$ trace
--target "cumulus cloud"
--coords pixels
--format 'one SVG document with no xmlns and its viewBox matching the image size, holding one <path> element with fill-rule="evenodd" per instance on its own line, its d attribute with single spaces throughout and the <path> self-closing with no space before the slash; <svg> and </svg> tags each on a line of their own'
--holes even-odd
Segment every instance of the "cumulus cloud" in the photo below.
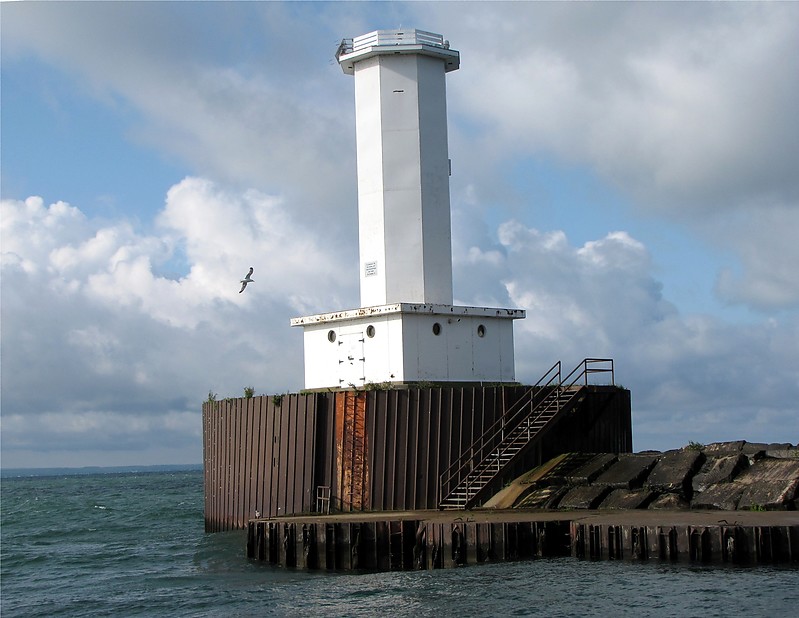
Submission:
<svg viewBox="0 0 799 618">
<path fill-rule="evenodd" d="M 710 316 L 683 314 L 663 295 L 647 247 L 623 231 L 609 233 L 606 237 L 574 247 L 562 231 L 543 232 L 512 221 L 501 224 L 497 236 L 504 250 L 486 260 L 496 266 L 496 276 L 501 276 L 510 306 L 527 309 L 527 319 L 516 323 L 516 376 L 524 382 L 534 382 L 550 364 L 561 359 L 569 369 L 585 357 L 614 358 L 618 380 L 632 390 L 636 448 L 672 448 L 693 440 L 703 442 L 734 439 L 795 442 L 799 429 L 794 402 L 799 394 L 796 351 L 799 347 L 799 320 L 795 315 L 745 325 L 732 324 Z M 468 263 L 461 264 L 456 275 L 465 282 Z"/>
<path fill-rule="evenodd" d="M 44 465 L 43 454 L 93 450 L 100 464 L 119 450 L 157 462 L 175 461 L 170 445 L 180 445 L 183 461 L 199 461 L 199 405 L 210 389 L 226 397 L 253 385 L 259 393 L 301 388 L 302 336 L 287 325 L 290 317 L 358 305 L 353 83 L 331 59 L 338 39 L 401 22 L 443 33 L 462 54 L 462 70 L 448 75 L 453 206 L 454 291 L 458 303 L 525 308 L 529 318 L 516 324 L 518 378 L 533 381 L 557 359 L 573 365 L 586 356 L 614 357 L 620 381 L 632 389 L 636 447 L 670 448 L 694 439 L 796 440 L 797 361 L 799 288 L 793 270 L 799 250 L 793 238 L 799 204 L 799 125 L 791 121 L 799 104 L 799 6 L 790 4 L 674 5 L 664 4 L 472 3 L 462 12 L 451 3 L 313 5 L 314 21 L 297 4 L 24 3 L 3 9 L 3 64 L 32 56 L 60 72 L 81 95 L 125 113 L 124 139 L 185 164 L 193 176 L 174 179 L 155 220 L 139 222 L 132 215 L 96 220 L 86 206 L 32 197 L 2 201 L 2 336 L 3 458 L 15 453 L 17 465 Z M 630 217 L 659 217 L 698 235 L 729 258 L 718 274 L 715 293 L 726 303 L 755 309 L 749 320 L 734 324 L 716 316 L 687 314 L 664 291 L 651 243 L 618 224 L 572 242 L 570 230 L 532 225 L 529 193 L 508 179 L 507 170 L 530 176 L 529 162 L 537 159 L 583 168 L 630 199 Z M 251 265 L 256 283 L 240 295 L 238 281 Z"/>
<path fill-rule="evenodd" d="M 729 256 L 736 264 L 719 273 L 718 293 L 722 300 L 758 310 L 796 308 L 799 294 L 780 266 L 769 268 L 778 253 L 785 264 L 796 263 L 799 255 L 790 234 L 799 209 L 799 124 L 789 120 L 799 105 L 799 39 L 795 25 L 799 19 L 798 5 L 721 5 L 681 6 L 649 4 L 608 5 L 513 3 L 500 10 L 489 4 L 471 5 L 461 18 L 445 21 L 452 7 L 431 5 L 419 9 L 424 16 L 438 21 L 462 56 L 461 75 L 453 74 L 448 83 L 454 140 L 461 145 L 458 164 L 483 199 L 507 199 L 495 183 L 509 165 L 518 166 L 523 158 L 554 157 L 567 164 L 585 165 L 632 200 L 631 216 L 644 213 L 683 226 Z"/>
<path fill-rule="evenodd" d="M 125 219 L 111 224 L 87 219 L 78 208 L 61 202 L 46 205 L 39 197 L 2 201 L 3 442 L 5 453 L 16 449 L 45 451 L 67 437 L 82 433 L 96 451 L 134 448 L 116 434 L 121 432 L 160 443 L 157 434 L 169 419 L 169 432 L 186 432 L 188 417 L 199 423 L 199 405 L 210 389 L 225 395 L 239 395 L 244 386 L 255 386 L 258 392 L 284 392 L 302 387 L 302 337 L 288 327 L 290 317 L 341 306 L 356 296 L 355 268 L 351 277 L 338 276 L 344 270 L 335 255 L 321 254 L 309 232 L 292 217 L 279 199 L 251 190 L 237 195 L 206 180 L 188 177 L 169 191 L 154 234 L 143 234 Z M 180 246 L 188 263 L 188 273 L 177 280 L 158 274 L 157 266 L 170 259 Z M 239 295 L 239 279 L 254 265 L 256 282 Z M 185 446 L 197 462 L 199 445 L 193 438 Z"/>
<path fill-rule="evenodd" d="M 756 309 L 796 307 L 799 296 L 779 272 L 763 267 L 764 260 L 744 248 L 753 244 L 741 230 L 755 230 L 757 238 L 769 233 L 761 205 L 793 218 L 799 207 L 799 124 L 790 121 L 799 102 L 799 38 L 796 34 L 799 6 L 788 3 L 680 6 L 651 4 L 598 5 L 529 3 L 473 4 L 458 12 L 451 3 L 414 3 L 392 7 L 390 17 L 443 32 L 462 53 L 462 70 L 448 76 L 452 142 L 457 145 L 455 195 L 459 178 L 469 178 L 482 203 L 508 211 L 508 188 L 497 181 L 505 167 L 521 156 L 543 156 L 585 166 L 634 200 L 634 212 L 667 218 L 696 232 L 738 262 L 719 274 L 719 298 Z M 139 114 L 127 136 L 183 161 L 205 177 L 288 197 L 295 209 L 332 249 L 332 238 L 341 238 L 337 248 L 355 259 L 354 133 L 351 77 L 343 76 L 331 56 L 337 38 L 375 27 L 387 27 L 364 6 L 322 5 L 316 28 L 279 3 L 225 7 L 221 27 L 209 35 L 196 8 L 136 4 L 103 6 L 68 3 L 11 9 L 14 27 L 4 29 L 5 57 L 34 53 L 64 70 L 81 76 L 88 91 L 115 106 L 120 99 Z M 734 215 L 743 223 L 723 238 L 714 232 Z M 796 257 L 791 241 L 777 230 L 774 245 Z M 255 51 L 231 44 L 227 27 L 240 33 L 235 39 L 251 41 Z"/>
<path fill-rule="evenodd" d="M 199 405 L 210 389 L 221 396 L 239 395 L 244 386 L 254 385 L 258 392 L 281 392 L 302 387 L 302 337 L 287 326 L 290 316 L 345 307 L 335 273 L 357 269 L 315 249 L 310 238 L 290 252 L 280 250 L 302 229 L 279 199 L 256 192 L 231 193 L 204 179 L 188 178 L 170 189 L 155 234 L 141 234 L 125 221 L 109 226 L 84 218 L 78 209 L 59 202 L 46 206 L 40 198 L 3 202 L 3 454 L 30 458 L 58 452 L 59 445 L 97 452 L 123 451 L 157 454 L 169 444 L 179 445 L 184 460 L 199 460 Z M 473 305 L 487 290 L 495 290 L 497 305 L 527 308 L 528 319 L 517 323 L 517 377 L 532 382 L 557 359 L 572 366 L 585 356 L 617 358 L 617 378 L 633 390 L 637 446 L 672 447 L 676 436 L 699 441 L 735 437 L 775 440 L 774 422 L 786 432 L 797 432 L 795 416 L 786 403 L 799 395 L 794 353 L 799 347 L 799 323 L 788 318 L 740 328 L 706 316 L 684 316 L 663 296 L 646 246 L 622 230 L 574 247 L 562 231 L 542 232 L 510 220 L 497 228 L 494 248 L 467 247 L 456 262 L 456 281 L 462 301 Z M 175 281 L 158 275 L 154 265 L 167 259 L 176 246 L 184 245 L 189 274 Z M 239 296 L 238 279 L 249 262 L 256 262 L 256 282 Z M 40 229 L 36 243 L 18 241 Z"/>
</svg>

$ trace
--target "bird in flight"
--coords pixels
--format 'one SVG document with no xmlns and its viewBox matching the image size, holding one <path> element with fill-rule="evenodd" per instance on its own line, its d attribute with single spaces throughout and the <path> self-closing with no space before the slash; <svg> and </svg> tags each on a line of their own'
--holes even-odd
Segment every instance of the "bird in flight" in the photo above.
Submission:
<svg viewBox="0 0 799 618">
<path fill-rule="evenodd" d="M 240 290 L 239 293 L 242 293 L 245 289 L 246 288 L 248 283 L 250 283 L 254 281 L 251 277 L 253 273 L 253 267 L 250 267 L 250 268 L 244 279 L 241 280 L 242 285 Z"/>
</svg>

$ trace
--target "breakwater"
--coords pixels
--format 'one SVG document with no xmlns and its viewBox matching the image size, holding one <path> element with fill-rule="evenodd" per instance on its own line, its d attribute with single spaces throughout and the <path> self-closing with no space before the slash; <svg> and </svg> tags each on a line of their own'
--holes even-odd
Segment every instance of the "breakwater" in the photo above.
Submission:
<svg viewBox="0 0 799 618">
<path fill-rule="evenodd" d="M 451 568 L 484 563 L 564 556 L 597 560 L 645 560 L 685 563 L 724 563 L 741 565 L 799 563 L 799 524 L 795 512 L 680 512 L 630 511 L 614 513 L 592 511 L 579 513 L 522 511 L 516 509 L 499 511 L 381 513 L 282 518 L 248 522 L 247 553 L 249 558 L 284 567 L 311 570 L 398 570 Z"/>
<path fill-rule="evenodd" d="M 799 449 L 789 444 L 754 444 L 741 441 L 688 447 L 664 453 L 609 454 L 564 453 L 515 478 L 478 509 L 341 513 L 327 515 L 256 519 L 248 522 L 247 553 L 250 558 L 289 568 L 339 570 L 396 570 L 449 568 L 487 562 L 563 556 L 585 559 L 646 560 L 692 563 L 772 564 L 799 562 Z"/>
<path fill-rule="evenodd" d="M 677 510 L 765 511 L 776 510 L 796 511 L 799 494 L 799 449 L 791 444 L 761 444 L 737 441 L 702 445 L 696 444 L 667 452 L 613 453 L 563 453 L 519 476 L 497 492 L 483 504 L 490 508 L 529 508 L 571 510 L 591 509 L 610 510 Z"/>
</svg>

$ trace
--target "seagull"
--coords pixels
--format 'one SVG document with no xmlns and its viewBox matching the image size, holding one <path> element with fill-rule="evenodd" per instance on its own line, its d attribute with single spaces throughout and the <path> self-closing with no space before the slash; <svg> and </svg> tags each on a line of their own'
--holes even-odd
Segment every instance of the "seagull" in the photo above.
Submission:
<svg viewBox="0 0 799 618">
<path fill-rule="evenodd" d="M 242 285 L 240 290 L 239 293 L 242 293 L 245 289 L 246 288 L 248 283 L 250 283 L 254 281 L 251 277 L 253 273 L 253 267 L 250 267 L 250 268 L 247 274 L 244 279 L 241 280 Z"/>
</svg>

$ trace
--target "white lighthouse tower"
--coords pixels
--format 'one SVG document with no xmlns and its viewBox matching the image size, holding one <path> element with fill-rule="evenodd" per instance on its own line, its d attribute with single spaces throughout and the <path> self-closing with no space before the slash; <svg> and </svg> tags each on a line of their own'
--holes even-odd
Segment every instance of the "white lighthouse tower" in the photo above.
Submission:
<svg viewBox="0 0 799 618">
<path fill-rule="evenodd" d="M 304 328 L 305 389 L 346 388 L 385 383 L 432 383 L 515 382 L 512 320 L 525 317 L 524 310 L 453 306 L 453 296 L 445 73 L 459 68 L 459 54 L 439 35 L 419 30 L 381 30 L 341 42 L 336 56 L 344 72 L 355 77 L 361 308 L 291 319 L 291 325 Z"/>
</svg>

